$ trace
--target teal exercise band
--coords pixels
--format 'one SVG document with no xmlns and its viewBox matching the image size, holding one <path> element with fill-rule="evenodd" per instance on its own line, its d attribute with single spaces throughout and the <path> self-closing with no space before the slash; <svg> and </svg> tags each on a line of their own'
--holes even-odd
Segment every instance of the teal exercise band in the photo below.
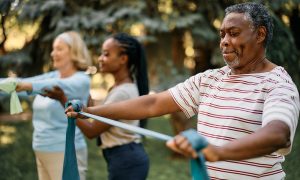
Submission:
<svg viewBox="0 0 300 180">
<path fill-rule="evenodd" d="M 63 171 L 62 180 L 78 180 L 80 179 L 79 174 L 77 163 L 76 153 L 75 148 L 74 139 L 75 141 L 75 135 L 76 119 L 74 118 L 68 117 L 68 125 L 66 134 L 66 138 L 65 151 L 64 158 Z M 66 104 L 66 106 L 67 108 L 69 104 Z"/>
<path fill-rule="evenodd" d="M 63 176 L 63 180 L 75 180 L 79 179 L 78 167 L 77 166 L 76 156 L 74 143 L 75 127 L 75 120 L 72 118 L 68 118 L 68 126 L 66 138 L 66 147 L 64 165 Z M 160 140 L 167 141 L 173 139 L 173 137 L 153 131 L 139 127 L 133 126 L 106 118 L 98 116 L 83 112 L 80 112 L 82 108 L 82 103 L 78 100 L 73 100 L 66 103 L 66 107 L 72 105 L 73 110 L 86 117 L 94 119 L 114 126 L 134 132 L 143 135 L 153 137 Z M 191 159 L 190 163 L 193 180 L 209 180 L 209 178 L 206 169 L 205 163 L 205 159 L 202 153 L 198 153 L 199 157 L 196 159 Z M 194 149 L 198 152 L 202 149 L 206 147 L 208 143 L 205 138 L 201 136 L 194 130 L 188 130 L 181 133 L 184 137 L 185 136 L 192 145 Z"/>
<path fill-rule="evenodd" d="M 135 126 L 134 126 L 120 122 L 109 119 L 103 117 L 97 116 L 87 113 L 83 112 L 79 112 L 79 114 L 83 115 L 90 118 L 103 122 L 107 124 L 131 131 L 136 133 L 139 134 L 155 138 L 160 140 L 167 141 L 172 139 L 172 137 L 167 135 L 163 134 L 153 131 Z"/>
<path fill-rule="evenodd" d="M 194 129 L 190 129 L 181 133 L 191 144 L 194 150 L 195 149 L 198 153 L 198 158 L 194 159 L 191 159 L 190 162 L 191 169 L 193 180 L 209 180 L 209 177 L 206 170 L 205 159 L 202 153 L 199 152 L 208 145 L 208 143 L 204 137 L 199 135 Z"/>
</svg>

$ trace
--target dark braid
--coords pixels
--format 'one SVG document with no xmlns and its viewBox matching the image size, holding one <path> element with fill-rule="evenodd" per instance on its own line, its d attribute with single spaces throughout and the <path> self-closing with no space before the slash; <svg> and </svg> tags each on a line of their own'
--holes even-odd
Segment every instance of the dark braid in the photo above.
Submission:
<svg viewBox="0 0 300 180">
<path fill-rule="evenodd" d="M 112 38 L 116 40 L 120 45 L 123 50 L 122 53 L 126 54 L 128 57 L 128 68 L 132 77 L 133 75 L 135 79 L 138 87 L 139 94 L 140 96 L 148 94 L 149 92 L 148 78 L 147 71 L 147 64 L 144 49 L 140 42 L 131 36 L 127 34 L 123 33 L 119 33 L 112 36 Z"/>
<path fill-rule="evenodd" d="M 135 78 L 140 96 L 148 94 L 149 92 L 148 78 L 147 71 L 147 65 L 145 53 L 143 46 L 139 43 L 136 39 L 129 35 L 124 33 L 119 33 L 112 36 L 112 38 L 116 40 L 120 45 L 123 50 L 122 53 L 126 54 L 128 57 L 128 68 L 130 72 L 130 75 L 135 77 Z M 146 119 L 141 119 L 139 126 L 145 128 L 147 124 L 147 123 Z"/>
</svg>

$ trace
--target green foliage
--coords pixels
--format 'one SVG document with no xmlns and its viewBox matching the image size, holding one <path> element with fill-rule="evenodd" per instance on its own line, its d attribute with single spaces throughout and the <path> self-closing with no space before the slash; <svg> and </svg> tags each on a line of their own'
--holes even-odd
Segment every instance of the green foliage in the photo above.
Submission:
<svg viewBox="0 0 300 180">
<path fill-rule="evenodd" d="M 290 32 L 286 25 L 281 22 L 277 17 L 274 17 L 274 31 L 273 38 L 269 47 L 268 46 L 267 55 L 271 61 L 278 65 L 285 67 L 285 68 L 289 73 L 292 77 L 294 82 L 300 87 L 300 76 L 298 72 L 300 68 L 299 52 L 295 46 L 295 43 L 293 37 Z"/>
<path fill-rule="evenodd" d="M 8 135 L 15 140 L 13 144 L 5 145 L 0 141 L 0 173 L 0 180 L 32 180 L 37 179 L 36 167 L 34 154 L 31 147 L 32 135 L 32 126 L 31 121 L 27 121 L 23 122 L 0 122 L 0 140 L 7 135 L 1 128 L 3 126 L 17 128 L 14 134 Z M 187 159 L 176 159 L 172 158 L 171 153 L 165 146 L 164 142 L 149 138 L 146 138 L 144 145 L 150 159 L 150 171 L 147 180 L 164 180 L 168 179 L 177 180 L 190 180 L 190 176 L 189 167 Z M 100 149 L 96 144 L 94 140 L 87 140 L 88 144 L 88 165 L 87 180 L 98 180 L 107 179 L 106 165 Z M 287 156 L 286 160 L 283 164 L 283 167 L 287 175 L 286 180 L 294 180 L 300 178 L 300 172 L 296 170 L 300 165 L 299 157 L 300 155 L 300 132 L 298 127 L 295 137 L 292 152 Z M 160 118 L 151 119 L 148 124 L 148 128 L 166 134 L 172 135 L 172 130 L 168 119 L 160 117 Z"/>
<path fill-rule="evenodd" d="M 10 9 L 13 2 L 13 0 L 3 0 L 0 4 L 0 14 L 3 15 L 7 15 Z"/>
<path fill-rule="evenodd" d="M 300 130 L 299 125 L 296 131 L 295 137 L 294 139 L 293 148 L 290 154 L 286 156 L 286 159 L 284 163 L 283 164 L 284 172 L 285 170 L 287 177 L 286 175 L 286 180 L 295 180 L 299 179 L 300 175 L 300 171 L 298 171 L 299 166 L 300 166 L 299 162 L 300 152 Z"/>
<path fill-rule="evenodd" d="M 221 20 L 224 16 L 224 8 L 235 3 L 245 2 L 245 0 L 208 1 L 204 0 L 182 0 L 170 1 L 134 0 L 128 1 L 124 0 L 108 1 L 110 0 L 90 1 L 62 0 L 49 0 L 45 1 L 35 0 L 18 1 L 18 4 L 11 0 L 5 0 L 0 2 L 0 13 L 7 12 L 7 18 L 17 17 L 17 24 L 23 24 L 36 22 L 41 25 L 32 41 L 27 43 L 25 47 L 17 53 L 11 54 L 20 57 L 25 57 L 23 61 L 28 65 L 28 56 L 33 68 L 34 73 L 40 73 L 44 65 L 49 63 L 49 55 L 53 38 L 58 34 L 67 30 L 75 30 L 81 32 L 93 55 L 98 55 L 101 44 L 106 37 L 112 33 L 117 32 L 130 32 L 132 25 L 141 24 L 145 26 L 142 35 L 138 38 L 147 45 L 152 44 L 158 44 L 162 43 L 159 37 L 163 34 L 181 37 L 186 30 L 192 32 L 194 43 L 206 48 L 204 52 L 211 53 L 218 45 L 218 30 L 214 25 L 215 20 Z M 272 46 L 268 55 L 274 62 L 286 67 L 296 82 L 300 81 L 298 76 L 299 64 L 299 50 L 294 47 L 294 41 L 290 29 L 284 26 L 281 19 L 282 14 L 288 16 L 292 15 L 294 9 L 298 7 L 299 0 L 262 1 L 258 0 L 255 2 L 262 2 L 268 6 L 274 14 L 278 28 Z M 13 67 L 16 62 L 12 56 L 0 56 L 1 72 L 1 76 L 7 72 L 7 68 Z M 167 57 L 159 57 L 157 58 L 172 62 L 175 58 L 171 55 Z M 170 41 L 166 51 L 171 51 L 172 42 Z M 26 76 L 26 69 L 24 64 L 20 71 L 24 71 Z M 210 58 L 202 60 L 206 62 L 211 60 Z M 150 59 L 149 64 L 155 61 Z M 176 71 L 181 74 L 181 69 Z M 204 57 L 211 57 L 209 54 Z M 168 63 L 160 62 L 163 65 Z M 167 65 L 163 68 L 168 68 Z"/>
<path fill-rule="evenodd" d="M 6 76 L 10 70 L 16 73 L 21 74 L 19 73 L 25 74 L 24 70 L 23 69 L 24 64 L 30 65 L 31 63 L 31 59 L 29 54 L 24 52 L 25 51 L 21 51 L 19 52 L 13 52 L 5 56 L 1 57 L 0 56 L 1 63 L 0 72 L 0 76 Z"/>
<path fill-rule="evenodd" d="M 182 82 L 189 77 L 189 73 L 188 71 L 184 69 L 180 69 L 180 70 L 176 68 L 171 60 L 166 60 L 162 63 L 158 63 L 155 65 L 155 69 L 157 73 L 157 76 L 158 80 L 156 80 L 160 83 L 154 84 L 153 90 L 157 92 L 160 92 L 168 89 L 173 86 L 174 86 L 179 83 Z M 164 73 L 159 73 L 159 72 L 163 72 Z"/>
<path fill-rule="evenodd" d="M 34 154 L 31 147 L 32 131 L 32 126 L 30 122 L 16 122 L 6 123 L 0 122 L 0 162 L 1 160 L 0 167 L 0 180 L 16 180 L 25 179 L 30 180 L 37 179 L 36 166 L 35 161 Z M 15 143 L 7 145 L 3 144 L 1 141 L 4 137 L 8 137 L 14 139 Z M 11 128 L 16 128 L 15 134 L 10 133 L 6 133 L 2 130 L 3 126 Z"/>
<path fill-rule="evenodd" d="M 3 125 L 16 128 L 16 132 L 9 136 L 15 140 L 13 144 L 8 145 L 0 144 L 0 173 L 0 180 L 33 180 L 38 179 L 37 174 L 34 154 L 31 146 L 32 136 L 32 121 L 26 121 L 24 122 L 19 122 L 15 123 L 9 122 L 6 123 L 0 122 L 0 139 L 5 135 L 1 128 Z M 171 179 L 190 180 L 189 167 L 187 159 L 172 159 L 170 151 L 165 146 L 164 142 L 154 139 L 146 138 L 144 143 L 146 152 L 148 153 L 150 161 L 150 171 L 147 180 L 160 180 Z M 102 180 L 107 179 L 107 169 L 105 161 L 101 151 L 94 140 L 87 140 L 88 146 L 88 163 L 87 180 Z M 161 117 L 150 120 L 148 125 L 150 129 L 167 134 L 171 135 L 172 130 L 167 119 Z"/>
</svg>

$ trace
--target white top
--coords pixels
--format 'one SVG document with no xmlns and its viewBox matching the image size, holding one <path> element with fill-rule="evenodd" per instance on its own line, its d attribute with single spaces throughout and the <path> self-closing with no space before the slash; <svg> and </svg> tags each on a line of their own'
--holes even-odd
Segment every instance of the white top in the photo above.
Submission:
<svg viewBox="0 0 300 180">
<path fill-rule="evenodd" d="M 177 85 L 169 90 L 175 100 L 187 117 L 198 115 L 198 122 L 197 127 L 198 133 L 204 136 L 212 145 L 221 146 L 231 141 L 253 133 L 264 126 L 272 120 L 279 120 L 284 122 L 290 127 L 290 140 L 293 141 L 299 115 L 299 96 L 297 88 L 288 74 L 282 67 L 278 66 L 269 72 L 263 73 L 236 75 L 230 75 L 230 68 L 226 66 L 219 69 L 209 70 L 191 77 L 184 82 Z M 207 161 L 207 168 L 212 179 L 281 179 L 285 177 L 281 164 L 284 160 L 284 155 L 290 153 L 291 147 L 285 149 L 281 149 L 274 153 L 258 158 L 249 159 L 241 161 L 233 161 L 231 160 L 211 163 Z"/>
<path fill-rule="evenodd" d="M 105 149 L 106 148 L 110 148 L 115 146 L 127 144 L 133 142 L 140 143 L 141 141 L 141 136 L 130 131 L 125 130 L 114 126 L 111 126 L 108 130 L 104 132 L 100 135 L 101 137 L 102 143 L 101 148 Z M 139 96 L 138 90 L 136 84 L 130 83 L 124 83 L 112 89 L 109 93 L 104 101 L 104 104 L 108 104 L 122 101 L 134 98 Z M 136 126 L 139 126 L 139 120 L 118 120 L 121 122 Z"/>
</svg>

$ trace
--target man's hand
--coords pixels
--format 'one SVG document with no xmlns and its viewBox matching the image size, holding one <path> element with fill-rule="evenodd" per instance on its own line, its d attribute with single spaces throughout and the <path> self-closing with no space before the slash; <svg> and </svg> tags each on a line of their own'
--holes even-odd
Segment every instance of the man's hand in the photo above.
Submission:
<svg viewBox="0 0 300 180">
<path fill-rule="evenodd" d="M 170 149 L 183 155 L 186 157 L 191 158 L 197 158 L 198 154 L 197 153 L 192 147 L 192 146 L 189 142 L 185 137 L 181 135 L 178 135 L 173 138 L 174 139 L 169 140 L 166 144 Z"/>
<path fill-rule="evenodd" d="M 183 136 L 181 135 L 177 135 L 166 143 L 167 147 L 174 151 L 179 153 L 189 158 L 197 158 L 198 156 L 197 152 L 193 148 L 189 141 Z M 211 162 L 218 161 L 219 159 L 219 148 L 209 144 L 200 152 L 203 153 L 206 160 Z"/>
<path fill-rule="evenodd" d="M 64 92 L 60 87 L 56 86 L 54 86 L 53 89 L 44 89 L 44 91 L 45 93 L 41 95 L 46 96 L 59 101 L 64 108 L 66 101 L 67 103 L 67 98 Z"/>
</svg>

